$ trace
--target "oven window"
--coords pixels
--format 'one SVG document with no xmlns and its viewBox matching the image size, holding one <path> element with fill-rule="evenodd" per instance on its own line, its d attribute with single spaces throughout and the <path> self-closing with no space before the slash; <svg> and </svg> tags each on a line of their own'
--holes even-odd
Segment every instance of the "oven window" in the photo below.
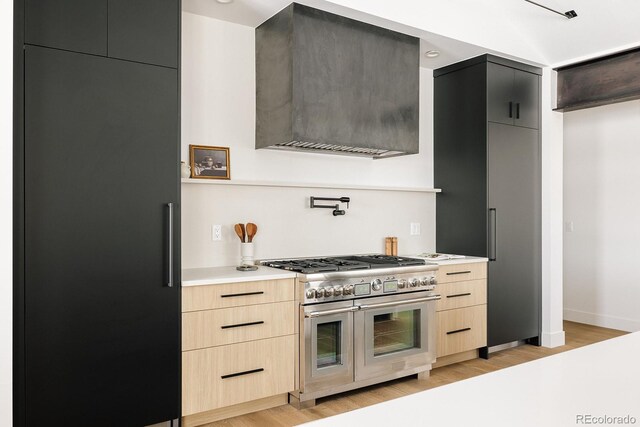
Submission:
<svg viewBox="0 0 640 427">
<path fill-rule="evenodd" d="M 317 368 L 333 366 L 342 364 L 341 337 L 341 321 L 336 321 L 332 322 L 322 323 L 317 325 Z"/>
<path fill-rule="evenodd" d="M 374 331 L 374 356 L 379 356 L 402 351 L 415 348 L 420 348 L 420 309 L 416 309 L 389 313 L 385 313 L 373 316 L 374 320 L 373 333 Z"/>
</svg>

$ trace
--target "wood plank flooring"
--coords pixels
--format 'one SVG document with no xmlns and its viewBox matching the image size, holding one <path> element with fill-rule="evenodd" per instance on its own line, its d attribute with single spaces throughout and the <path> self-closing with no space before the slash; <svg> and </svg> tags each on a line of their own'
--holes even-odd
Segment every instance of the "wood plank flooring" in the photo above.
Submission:
<svg viewBox="0 0 640 427">
<path fill-rule="evenodd" d="M 519 364 L 626 334 L 625 332 L 572 322 L 565 321 L 564 326 L 566 337 L 566 345 L 552 349 L 525 345 L 492 353 L 489 360 L 476 359 L 435 369 L 428 380 L 417 380 L 414 376 L 393 381 L 320 399 L 315 407 L 299 411 L 288 405 L 257 412 L 209 424 L 205 427 L 215 427 L 292 426 L 364 407 L 407 395 Z"/>
</svg>

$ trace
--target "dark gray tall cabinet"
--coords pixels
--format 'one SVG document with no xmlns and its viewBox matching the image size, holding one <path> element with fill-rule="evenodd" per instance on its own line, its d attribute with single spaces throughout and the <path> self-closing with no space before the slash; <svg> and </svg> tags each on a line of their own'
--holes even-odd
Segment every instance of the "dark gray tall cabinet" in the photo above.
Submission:
<svg viewBox="0 0 640 427">
<path fill-rule="evenodd" d="M 537 344 L 540 336 L 541 236 L 540 69 L 491 55 L 483 55 L 434 71 L 434 184 L 444 190 L 438 197 L 436 209 L 436 247 L 438 252 L 488 257 L 488 347 L 519 340 Z"/>
<path fill-rule="evenodd" d="M 14 426 L 64 425 L 69 426 L 143 426 L 180 418 L 181 374 L 180 325 L 179 42 L 180 4 L 178 0 L 64 0 L 54 2 L 16 1 L 15 190 L 15 260 Z"/>
</svg>

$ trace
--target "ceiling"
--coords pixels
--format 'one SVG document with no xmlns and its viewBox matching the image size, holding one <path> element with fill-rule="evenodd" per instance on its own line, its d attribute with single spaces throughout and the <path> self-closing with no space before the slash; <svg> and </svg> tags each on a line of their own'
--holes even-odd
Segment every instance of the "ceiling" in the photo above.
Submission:
<svg viewBox="0 0 640 427">
<path fill-rule="evenodd" d="M 573 9 L 578 13 L 578 17 L 570 20 L 521 0 L 331 0 L 300 0 L 296 2 L 419 37 L 423 51 L 434 49 L 442 51 L 441 57 L 433 59 L 422 58 L 422 67 L 436 68 L 484 53 L 493 53 L 538 65 L 558 66 L 640 45 L 640 0 L 537 0 L 535 1 L 562 12 Z M 182 0 L 184 11 L 253 27 L 257 26 L 289 4 L 292 0 L 234 0 L 232 4 L 222 5 L 213 0 Z"/>
</svg>

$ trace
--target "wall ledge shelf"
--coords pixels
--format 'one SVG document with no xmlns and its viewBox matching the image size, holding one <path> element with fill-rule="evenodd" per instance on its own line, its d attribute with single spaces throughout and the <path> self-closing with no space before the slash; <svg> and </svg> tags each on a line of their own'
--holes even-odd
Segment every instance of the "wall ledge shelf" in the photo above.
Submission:
<svg viewBox="0 0 640 427">
<path fill-rule="evenodd" d="M 329 184 L 294 182 L 257 181 L 237 180 L 217 180 L 184 178 L 180 180 L 182 184 L 226 185 L 247 186 L 281 187 L 300 188 L 315 188 L 338 189 L 364 190 L 385 191 L 411 192 L 430 193 L 439 193 L 443 190 L 437 188 L 419 187 L 370 186 L 364 185 L 338 184 Z"/>
</svg>

